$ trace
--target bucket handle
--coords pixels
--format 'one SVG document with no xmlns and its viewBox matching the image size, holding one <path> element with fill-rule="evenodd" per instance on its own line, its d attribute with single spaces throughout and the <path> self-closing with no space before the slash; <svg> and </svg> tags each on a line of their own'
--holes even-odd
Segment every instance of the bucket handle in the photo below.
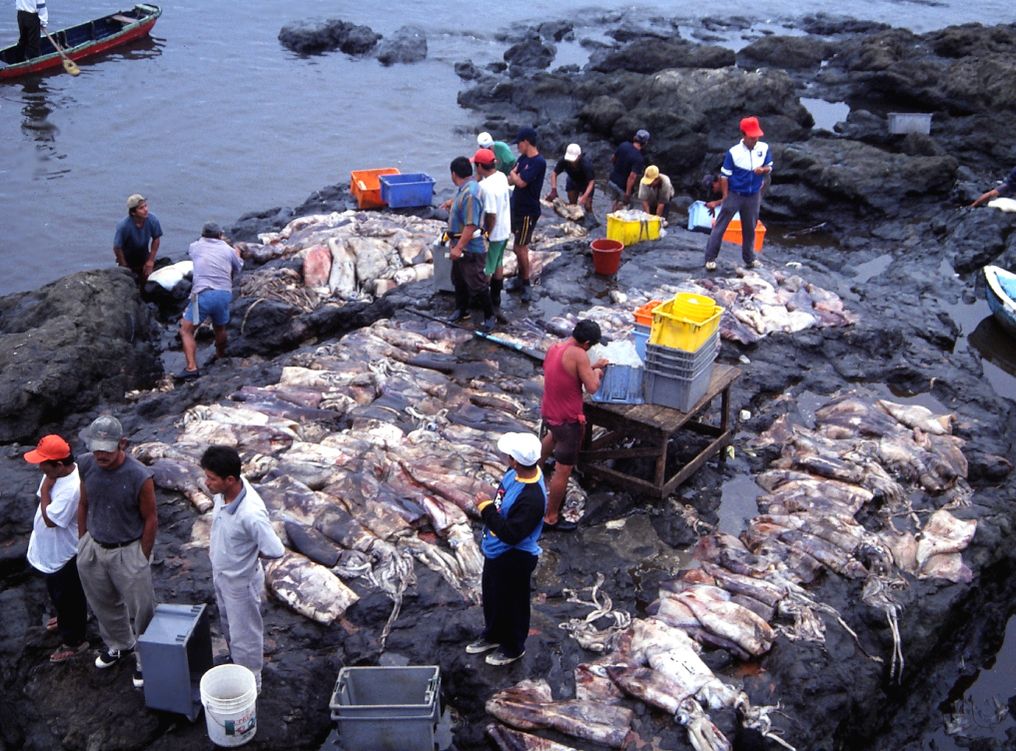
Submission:
<svg viewBox="0 0 1016 751">
<path fill-rule="evenodd" d="M 639 240 L 646 240 L 650 239 L 649 223 L 648 219 L 642 219 L 640 222 L 640 227 Z"/>
</svg>

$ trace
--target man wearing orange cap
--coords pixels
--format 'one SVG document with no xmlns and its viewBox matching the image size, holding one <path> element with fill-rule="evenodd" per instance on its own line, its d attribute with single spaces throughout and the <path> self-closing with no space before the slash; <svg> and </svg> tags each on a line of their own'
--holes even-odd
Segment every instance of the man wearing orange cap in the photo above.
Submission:
<svg viewBox="0 0 1016 751">
<path fill-rule="evenodd" d="M 705 268 L 709 271 L 715 270 L 722 237 L 734 215 L 739 213 L 742 227 L 742 261 L 747 269 L 757 265 L 753 255 L 754 230 L 759 218 L 761 192 L 767 175 L 772 172 L 772 156 L 768 144 L 759 140 L 763 134 L 757 117 L 744 117 L 739 123 L 743 138 L 739 143 L 729 149 L 725 156 L 720 176 L 722 199 L 722 206 L 707 243 L 705 255 Z"/>
<path fill-rule="evenodd" d="M 50 656 L 50 662 L 63 662 L 87 651 L 89 645 L 85 638 L 86 622 L 86 601 L 78 573 L 76 560 L 78 541 L 77 516 L 80 493 L 80 477 L 70 446 L 58 434 L 43 436 L 35 449 L 24 455 L 26 462 L 38 465 L 43 474 L 37 493 L 39 500 L 26 557 L 30 565 L 43 573 L 49 595 L 56 613 L 47 626 L 47 630 L 58 630 L 62 643 Z"/>
</svg>

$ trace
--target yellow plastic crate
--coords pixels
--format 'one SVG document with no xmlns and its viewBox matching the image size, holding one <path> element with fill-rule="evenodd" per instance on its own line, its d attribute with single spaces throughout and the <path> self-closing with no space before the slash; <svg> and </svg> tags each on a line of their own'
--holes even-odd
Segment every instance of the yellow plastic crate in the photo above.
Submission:
<svg viewBox="0 0 1016 751">
<path fill-rule="evenodd" d="M 673 300 L 654 309 L 649 344 L 659 345 L 693 353 L 698 351 L 709 339 L 718 327 L 725 308 L 716 305 L 714 314 L 702 322 L 692 321 L 673 311 Z"/>
<path fill-rule="evenodd" d="M 623 219 L 615 213 L 607 214 L 607 238 L 618 241 L 628 247 L 643 241 L 660 239 L 661 217 L 645 214 L 643 219 L 639 220 L 633 219 Z"/>
<path fill-rule="evenodd" d="M 671 312 L 688 320 L 696 322 L 705 321 L 715 313 L 715 300 L 707 296 L 686 292 L 680 292 L 675 295 Z"/>
</svg>

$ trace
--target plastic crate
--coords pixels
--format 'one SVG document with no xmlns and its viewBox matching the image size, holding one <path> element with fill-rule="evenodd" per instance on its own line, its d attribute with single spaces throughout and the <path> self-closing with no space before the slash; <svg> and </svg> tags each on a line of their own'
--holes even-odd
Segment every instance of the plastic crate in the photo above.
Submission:
<svg viewBox="0 0 1016 751">
<path fill-rule="evenodd" d="M 454 285 L 451 277 L 452 261 L 450 257 L 450 248 L 446 245 L 442 246 L 436 245 L 432 247 L 432 258 L 434 269 L 433 280 L 435 292 L 454 292 Z"/>
<path fill-rule="evenodd" d="M 715 363 L 711 360 L 689 378 L 684 378 L 659 372 L 647 366 L 645 370 L 644 383 L 644 398 L 646 403 L 665 406 L 685 412 L 689 412 L 707 392 Z"/>
<path fill-rule="evenodd" d="M 652 311 L 663 302 L 659 300 L 654 300 L 639 307 L 634 314 L 635 324 L 651 328 L 652 322 Z"/>
<path fill-rule="evenodd" d="M 403 173 L 394 175 L 383 175 L 379 178 L 381 187 L 381 200 L 391 208 L 425 207 L 431 205 L 433 197 L 435 180 L 426 173 Z"/>
<path fill-rule="evenodd" d="M 434 751 L 434 731 L 440 715 L 440 679 L 438 666 L 350 667 L 341 669 L 330 702 L 331 716 L 337 723 L 343 747 L 349 749 L 370 749 L 374 751 Z"/>
<path fill-rule="evenodd" d="M 724 232 L 722 238 L 723 242 L 733 243 L 739 246 L 742 244 L 742 226 L 739 217 L 731 220 L 727 228 Z M 758 221 L 755 228 L 754 249 L 755 253 L 761 253 L 766 232 L 766 226 L 760 221 Z"/>
<path fill-rule="evenodd" d="M 699 322 L 709 319 L 715 312 L 716 304 L 714 298 L 689 292 L 678 292 L 673 299 L 672 311 L 676 314 L 693 321 Z"/>
<path fill-rule="evenodd" d="M 599 389 L 591 397 L 592 401 L 604 403 L 637 404 L 643 403 L 643 369 L 624 365 L 609 364 L 606 368 Z"/>
<path fill-rule="evenodd" d="M 647 348 L 651 327 L 638 324 L 636 324 L 633 331 L 633 339 L 636 351 L 640 358 L 645 361 L 647 352 Z"/>
<path fill-rule="evenodd" d="M 718 329 L 724 310 L 721 306 L 716 306 L 714 315 L 702 322 L 690 321 L 672 312 L 672 301 L 658 306 L 653 313 L 653 323 L 650 335 L 649 343 L 689 352 L 697 352 Z"/>
<path fill-rule="evenodd" d="M 706 232 L 710 232 L 714 221 L 714 217 L 704 201 L 695 201 L 689 206 L 688 213 L 688 223 L 687 228 L 689 231 L 702 230 Z"/>
<path fill-rule="evenodd" d="M 141 656 L 146 672 L 152 678 L 144 683 L 145 707 L 182 714 L 194 722 L 201 710 L 199 683 L 203 674 L 213 666 L 209 622 L 206 605 L 171 604 L 161 603 L 156 605 L 153 617 L 143 634 L 138 638 L 136 647 Z"/>
<path fill-rule="evenodd" d="M 643 241 L 659 239 L 661 226 L 661 217 L 640 212 L 643 218 L 639 219 L 624 219 L 615 213 L 607 214 L 607 239 L 618 241 L 628 247 Z"/>
<path fill-rule="evenodd" d="M 930 134 L 931 126 L 932 114 L 926 113 L 906 113 L 890 112 L 888 115 L 888 129 L 891 134 L 901 134 L 914 133 L 927 135 Z"/>
<path fill-rule="evenodd" d="M 719 337 L 717 332 L 707 342 L 704 346 L 694 353 L 688 353 L 678 350 L 649 344 L 644 360 L 646 367 L 650 367 L 657 372 L 684 377 L 690 377 L 700 370 L 703 365 L 716 359 L 719 349 Z"/>
<path fill-rule="evenodd" d="M 385 175 L 393 175 L 400 174 L 400 170 L 395 167 L 351 171 L 350 176 L 351 193 L 355 196 L 359 209 L 380 208 L 385 205 L 381 195 L 380 176 Z"/>
</svg>

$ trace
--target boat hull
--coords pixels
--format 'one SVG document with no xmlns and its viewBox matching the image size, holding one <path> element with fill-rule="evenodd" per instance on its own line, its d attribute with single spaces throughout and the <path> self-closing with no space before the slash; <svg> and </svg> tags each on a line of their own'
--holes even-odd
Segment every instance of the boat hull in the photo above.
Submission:
<svg viewBox="0 0 1016 751">
<path fill-rule="evenodd" d="M 1011 336 L 1016 337 L 1016 302 L 1009 298 L 999 282 L 999 278 L 1010 278 L 1016 280 L 1016 275 L 994 266 L 986 266 L 983 271 L 986 281 L 986 298 L 990 309 L 995 319 Z"/>
</svg>

